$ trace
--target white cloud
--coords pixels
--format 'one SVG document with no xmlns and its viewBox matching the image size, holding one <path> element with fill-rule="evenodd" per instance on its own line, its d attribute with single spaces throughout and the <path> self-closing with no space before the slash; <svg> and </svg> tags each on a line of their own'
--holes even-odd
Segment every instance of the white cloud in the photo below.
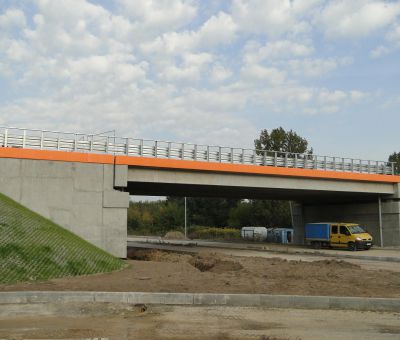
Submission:
<svg viewBox="0 0 400 340">
<path fill-rule="evenodd" d="M 396 50 L 400 48 L 400 23 L 395 23 L 389 30 L 386 34 L 385 37 L 385 43 L 376 47 L 372 50 L 370 52 L 370 56 L 375 59 L 375 58 L 379 58 Z"/>
<path fill-rule="evenodd" d="M 333 58 L 322 59 L 318 58 L 308 58 L 306 59 L 294 59 L 288 61 L 288 65 L 291 71 L 295 75 L 299 75 L 309 77 L 318 77 L 322 75 L 330 72 L 336 69 L 337 67 L 347 65 L 353 62 L 351 58 L 339 58 L 341 59 Z"/>
<path fill-rule="evenodd" d="M 394 2 L 367 0 L 357 0 L 347 1 L 342 0 L 338 1 L 329 1 L 316 19 L 316 23 L 322 25 L 323 30 L 328 37 L 333 38 L 353 38 L 364 37 L 378 30 L 386 27 L 392 23 L 400 13 L 400 2 Z"/>
<path fill-rule="evenodd" d="M 182 56 L 183 61 L 181 66 L 177 66 L 173 65 L 167 66 L 163 69 L 159 76 L 170 82 L 178 81 L 199 81 L 201 77 L 205 70 L 208 66 L 213 60 L 213 56 L 208 53 L 201 53 L 197 54 L 187 53 Z"/>
<path fill-rule="evenodd" d="M 212 82 L 217 83 L 222 82 L 230 78 L 233 74 L 233 72 L 229 69 L 220 64 L 215 64 L 212 69 L 210 78 Z"/>
<path fill-rule="evenodd" d="M 152 53 L 176 55 L 190 51 L 203 50 L 208 50 L 221 45 L 229 44 L 235 39 L 236 25 L 230 16 L 225 13 L 221 12 L 216 16 L 213 16 L 209 19 L 196 31 L 195 30 L 179 32 L 172 32 L 166 33 L 156 38 L 155 40 L 141 44 L 141 50 L 145 53 Z"/>
<path fill-rule="evenodd" d="M 244 49 L 245 53 L 243 57 L 244 62 L 250 64 L 255 63 L 280 61 L 295 57 L 305 57 L 310 55 L 314 52 L 314 48 L 308 44 L 301 43 L 287 40 L 279 40 L 275 41 L 272 41 L 260 46 L 260 44 L 255 41 L 251 41 L 247 43 Z"/>
<path fill-rule="evenodd" d="M 244 80 L 252 82 L 266 82 L 270 84 L 282 84 L 285 80 L 285 73 L 279 69 L 270 67 L 266 67 L 256 64 L 249 64 L 242 67 L 241 72 L 241 76 Z"/>
<path fill-rule="evenodd" d="M 198 43 L 200 47 L 207 48 L 217 46 L 220 44 L 228 44 L 232 42 L 235 38 L 237 27 L 231 16 L 223 12 L 219 12 L 216 16 L 212 16 L 209 20 L 205 22 L 198 32 Z"/>
<path fill-rule="evenodd" d="M 4 12 L 5 13 L 0 15 L 0 29 L 3 30 L 9 30 L 15 28 L 21 28 L 25 27 L 26 23 L 26 18 L 24 12 L 18 9 L 9 9 Z M 1 31 L 0 34 L 1 36 Z"/>
<path fill-rule="evenodd" d="M 179 29 L 192 21 L 195 17 L 197 13 L 197 6 L 193 0 L 142 0 L 138 1 L 124 0 L 118 0 L 120 7 L 120 13 L 129 17 L 131 20 L 135 22 L 135 29 L 139 30 L 143 33 L 145 32 L 153 34 Z"/>
<path fill-rule="evenodd" d="M 321 1 L 315 0 L 292 1 L 288 0 L 234 0 L 232 6 L 232 14 L 234 19 L 240 27 L 240 29 L 247 32 L 270 36 L 278 36 L 287 33 L 295 35 L 309 31 L 310 26 L 306 18 L 312 15 L 317 6 Z"/>
</svg>

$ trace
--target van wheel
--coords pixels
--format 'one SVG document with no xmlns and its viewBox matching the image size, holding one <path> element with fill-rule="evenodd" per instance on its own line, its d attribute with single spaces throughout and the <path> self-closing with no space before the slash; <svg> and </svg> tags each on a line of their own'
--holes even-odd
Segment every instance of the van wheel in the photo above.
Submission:
<svg viewBox="0 0 400 340">
<path fill-rule="evenodd" d="M 348 245 L 348 249 L 351 251 L 356 251 L 356 244 L 353 242 L 349 242 Z"/>
<path fill-rule="evenodd" d="M 312 242 L 312 247 L 315 249 L 320 249 L 321 247 L 321 242 L 315 241 L 316 242 Z"/>
</svg>

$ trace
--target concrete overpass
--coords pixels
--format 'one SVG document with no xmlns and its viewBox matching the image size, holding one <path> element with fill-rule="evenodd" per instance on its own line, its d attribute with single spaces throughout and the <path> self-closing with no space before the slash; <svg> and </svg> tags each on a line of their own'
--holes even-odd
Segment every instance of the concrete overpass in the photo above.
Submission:
<svg viewBox="0 0 400 340">
<path fill-rule="evenodd" d="M 293 210 L 296 241 L 302 243 L 304 223 L 325 220 L 338 220 L 362 223 L 368 227 L 378 244 L 391 245 L 400 245 L 400 176 L 393 175 L 393 165 L 386 162 L 366 161 L 323 156 L 290 154 L 262 151 L 132 139 L 109 136 L 69 134 L 61 132 L 38 131 L 4 128 L 0 135 L 0 191 L 33 210 L 51 219 L 100 247 L 120 257 L 126 256 L 127 209 L 130 195 L 160 195 L 278 199 L 294 201 Z"/>
</svg>

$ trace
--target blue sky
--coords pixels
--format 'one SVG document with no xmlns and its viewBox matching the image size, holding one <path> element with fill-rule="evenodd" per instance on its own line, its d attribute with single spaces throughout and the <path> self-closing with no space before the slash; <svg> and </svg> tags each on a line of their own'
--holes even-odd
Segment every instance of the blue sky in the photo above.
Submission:
<svg viewBox="0 0 400 340">
<path fill-rule="evenodd" d="M 222 1 L 170 0 L 137 1 L 37 0 L 20 1 L 0 0 L 0 125 L 86 132 L 93 132 L 116 129 L 118 135 L 141 138 L 160 139 L 251 148 L 260 131 L 281 126 L 294 130 L 308 139 L 316 154 L 385 160 L 392 151 L 400 151 L 399 129 L 400 125 L 400 1 L 240 0 Z"/>
</svg>

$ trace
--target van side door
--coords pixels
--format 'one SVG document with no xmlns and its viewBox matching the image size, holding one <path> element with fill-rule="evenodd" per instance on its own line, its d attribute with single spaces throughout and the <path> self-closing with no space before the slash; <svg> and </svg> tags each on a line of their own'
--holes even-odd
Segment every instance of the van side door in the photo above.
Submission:
<svg viewBox="0 0 400 340">
<path fill-rule="evenodd" d="M 345 225 L 340 225 L 340 245 L 343 246 L 347 246 L 348 240 L 349 242 L 349 236 L 351 235 L 348 229 Z"/>
<path fill-rule="evenodd" d="M 330 242 L 332 246 L 336 246 L 340 245 L 340 237 L 338 225 L 332 224 L 331 227 Z"/>
</svg>

